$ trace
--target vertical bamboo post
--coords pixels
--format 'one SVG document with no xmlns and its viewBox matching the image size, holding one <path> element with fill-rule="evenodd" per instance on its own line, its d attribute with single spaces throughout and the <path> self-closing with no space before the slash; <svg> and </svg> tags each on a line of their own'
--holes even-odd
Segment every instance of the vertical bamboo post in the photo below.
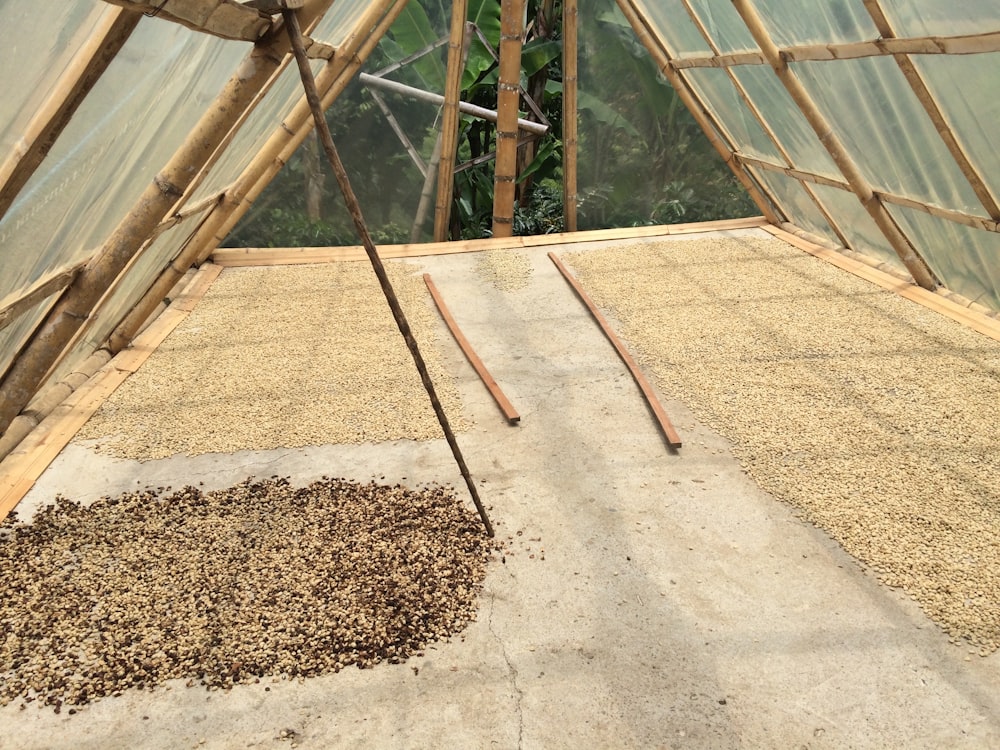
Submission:
<svg viewBox="0 0 1000 750">
<path fill-rule="evenodd" d="M 344 200 L 398 328 L 407 345 L 430 401 L 483 523 L 488 536 L 494 536 L 494 531 L 470 474 L 441 404 L 437 396 L 430 376 L 404 313 L 369 233 L 355 194 L 331 136 L 300 33 L 295 11 L 285 9 L 282 13 L 318 134 L 342 193 Z"/>
<path fill-rule="evenodd" d="M 461 85 L 472 28 L 467 22 L 467 0 L 453 0 L 447 63 L 447 70 L 441 128 L 441 158 L 439 162 L 435 209 L 434 242 L 447 241 L 454 186 L 454 169 L 458 140 L 459 118 L 459 102 L 461 94 Z"/>
<path fill-rule="evenodd" d="M 513 223 L 518 137 L 518 117 L 522 39 L 525 9 L 524 0 L 501 0 L 501 29 L 496 138 L 497 142 L 494 181 L 494 201 L 492 231 L 493 237 L 510 237 L 513 233 Z"/>
<path fill-rule="evenodd" d="M 753 4 L 747 0 L 732 0 L 734 6 L 774 71 L 840 170 L 855 194 L 873 219 L 917 284 L 926 289 L 933 290 L 938 286 L 931 271 L 898 227 L 845 147 L 796 75 L 789 67 L 771 38 Z"/>
<path fill-rule="evenodd" d="M 135 29 L 142 15 L 119 7 L 108 7 L 104 12 L 104 16 L 69 65 L 51 94 L 27 126 L 22 137 L 23 146 L 11 152 L 0 167 L 0 219 L 4 216 L 18 194 L 44 159 L 60 134 L 82 102 Z"/>
<path fill-rule="evenodd" d="M 774 224 L 779 224 L 785 220 L 777 214 L 772 205 L 753 179 L 735 157 L 735 151 L 720 138 L 719 134 L 723 130 L 715 122 L 713 117 L 688 85 L 687 80 L 671 66 L 669 55 L 661 46 L 659 41 L 651 32 L 648 25 L 631 0 L 617 0 L 619 7 L 643 44 L 653 57 L 658 67 L 693 116 L 712 145 L 720 155 L 768 221 Z"/>
<path fill-rule="evenodd" d="M 578 184 L 577 179 L 578 117 L 578 20 L 579 16 L 577 0 L 564 0 L 563 12 L 563 189 L 565 230 L 571 232 L 577 230 Z"/>
<path fill-rule="evenodd" d="M 92 260 L 84 268 L 47 315 L 0 384 L 0 433 L 26 405 L 41 384 L 42 379 L 59 357 L 102 296 L 172 208 L 259 91 L 278 67 L 289 50 L 289 40 L 282 34 L 269 34 L 253 48 L 164 168 L 156 176 Z M 310 0 L 304 9 L 311 20 L 327 10 L 333 0 Z"/>
<path fill-rule="evenodd" d="M 140 327 L 170 290 L 192 265 L 202 262 L 233 227 L 313 129 L 308 104 L 303 97 L 286 117 L 221 200 L 188 239 L 178 256 L 165 268 L 140 301 L 119 324 L 109 340 L 109 347 L 115 354 L 127 346 Z M 370 8 L 359 22 L 355 33 L 343 42 L 338 53 L 329 61 L 316 78 L 318 88 L 324 92 L 323 105 L 327 108 L 343 90 L 405 6 L 408 0 L 383 0 Z"/>
</svg>

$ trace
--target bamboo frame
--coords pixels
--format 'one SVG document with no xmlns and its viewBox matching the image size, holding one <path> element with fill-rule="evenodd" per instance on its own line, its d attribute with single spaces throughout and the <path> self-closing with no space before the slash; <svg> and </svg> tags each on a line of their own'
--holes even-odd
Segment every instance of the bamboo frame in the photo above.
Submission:
<svg viewBox="0 0 1000 750">
<path fill-rule="evenodd" d="M 578 0 L 564 0 L 563 7 L 563 183 L 564 221 L 567 231 L 576 231 L 578 226 L 578 138 L 578 23 L 579 19 Z"/>
<path fill-rule="evenodd" d="M 11 152 L 0 167 L 0 219 L 4 216 L 21 190 L 41 163 L 86 96 L 100 78 L 139 22 L 142 15 L 117 8 L 107 10 L 103 19 L 70 63 L 51 94 L 27 126 L 17 149 Z"/>
<path fill-rule="evenodd" d="M 989 232 L 1000 232 L 1000 223 L 994 220 L 960 211 L 942 208 L 884 191 L 872 191 L 881 202 L 917 210 L 942 219 Z M 782 173 L 797 180 L 831 187 L 853 193 L 851 186 L 843 179 L 839 180 L 804 170 L 788 167 L 740 153 L 736 159 L 746 165 L 769 171 Z"/>
<path fill-rule="evenodd" d="M 205 266 L 164 314 L 138 338 L 133 348 L 119 355 L 100 368 L 92 378 L 78 388 L 43 420 L 36 431 L 23 440 L 0 464 L 0 520 L 4 519 L 31 488 L 36 480 L 104 401 L 130 375 L 135 372 L 174 328 L 186 318 L 222 269 L 218 267 Z"/>
<path fill-rule="evenodd" d="M 898 38 L 893 35 L 883 35 L 881 39 L 871 41 L 831 44 L 800 45 L 780 48 L 782 55 L 788 62 L 825 61 L 896 55 L 961 55 L 986 53 L 1000 51 L 1000 31 L 974 35 Z M 768 65 L 767 57 L 759 52 L 742 52 L 730 54 L 715 54 L 707 56 L 691 56 L 673 60 L 670 65 L 677 70 L 700 67 L 710 67 L 719 68 L 746 65 Z M 878 3 L 871 0 L 863 0 L 866 6 Z"/>
<path fill-rule="evenodd" d="M 182 195 L 190 183 L 210 158 L 262 86 L 266 84 L 289 50 L 289 41 L 279 34 L 265 44 L 253 48 L 168 163 L 141 195 L 138 201 L 113 232 L 95 258 L 82 271 L 45 318 L 0 384 L 0 431 L 4 430 L 30 400 L 41 384 L 44 376 L 58 359 L 100 299 Z M 306 15 L 311 19 L 324 13 L 333 0 L 311 0 Z"/>
<path fill-rule="evenodd" d="M 647 20 L 631 0 L 617 0 L 619 7 L 643 44 L 653 57 L 659 69 L 679 96 L 711 143 L 765 217 L 772 223 L 779 223 L 784 220 L 776 212 L 772 203 L 765 195 L 761 188 L 736 158 L 736 152 L 720 138 L 719 133 L 726 132 L 689 86 L 686 79 L 670 66 L 670 56 L 653 32 Z"/>
<path fill-rule="evenodd" d="M 995 220 L 1000 220 L 1000 207 L 979 173 L 955 137 L 917 68 L 905 53 L 896 52 L 893 57 L 943 141 L 990 217 Z M 864 0 L 865 7 L 885 41 L 897 41 L 894 30 L 883 12 L 878 0 Z M 998 45 L 1000 50 L 1000 34 L 996 34 Z"/>
<path fill-rule="evenodd" d="M 790 168 L 793 164 L 793 159 L 745 89 L 743 85 L 730 68 L 726 68 L 725 72 L 734 88 L 765 134 L 771 141 L 782 158 Z M 847 236 L 812 189 L 806 182 L 801 186 L 845 247 L 852 247 Z M 715 54 L 719 54 L 720 50 L 692 4 L 690 0 L 681 0 L 692 21 L 701 34 L 703 38 Z"/>
<path fill-rule="evenodd" d="M 610 324 L 586 293 L 582 286 L 569 271 L 553 251 L 547 255 L 587 309 L 626 366 L 640 390 L 669 447 L 678 451 L 682 446 L 682 441 L 646 377 Z"/>
<path fill-rule="evenodd" d="M 845 147 L 795 74 L 789 67 L 771 38 L 755 8 L 748 0 L 732 0 L 734 6 L 784 86 L 824 146 L 867 211 L 872 217 L 917 284 L 926 289 L 932 290 L 938 285 L 929 268 L 896 224 L 876 195 Z"/>
<path fill-rule="evenodd" d="M 466 20 L 468 5 L 467 0 L 453 0 L 447 63 L 447 69 L 440 136 L 441 154 L 438 167 L 433 236 L 435 241 L 442 242 L 448 238 L 454 189 L 454 170 L 458 145 L 461 86 L 471 35 L 471 27 Z"/>
<path fill-rule="evenodd" d="M 493 237 L 512 237 L 517 170 L 518 128 L 517 124 L 520 94 L 520 80 L 521 54 L 525 7 L 524 0 L 503 0 L 501 7 L 501 27 L 499 77 L 497 101 L 496 155 L 494 177 L 494 199 L 492 229 Z"/>
<path fill-rule="evenodd" d="M 272 29 L 272 20 L 251 7 L 241 4 L 235 0 L 104 0 L 109 3 L 121 6 L 131 11 L 152 16 L 180 24 L 188 28 L 231 40 L 255 43 Z"/>
<path fill-rule="evenodd" d="M 312 130 L 309 108 L 304 96 L 286 117 L 222 199 L 188 239 L 178 256 L 167 265 L 140 301 L 119 324 L 109 339 L 109 346 L 114 353 L 127 346 L 140 327 L 168 292 L 191 266 L 202 263 L 224 238 Z M 406 5 L 407 0 L 383 0 L 371 6 L 359 21 L 355 31 L 345 39 L 338 54 L 327 63 L 316 78 L 320 91 L 326 91 L 323 102 L 326 107 L 340 94 L 374 48 L 378 41 Z"/>
<path fill-rule="evenodd" d="M 510 425 L 516 425 L 520 420 L 520 416 L 493 377 L 462 332 L 432 280 L 430 274 L 424 272 L 423 280 L 442 318 L 472 367 L 476 372 Z"/>
</svg>

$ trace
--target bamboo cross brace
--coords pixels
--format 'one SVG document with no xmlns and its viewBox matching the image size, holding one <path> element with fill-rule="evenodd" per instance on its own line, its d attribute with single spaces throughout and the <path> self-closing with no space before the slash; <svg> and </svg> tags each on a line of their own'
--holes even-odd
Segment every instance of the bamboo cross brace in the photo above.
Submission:
<svg viewBox="0 0 1000 750">
<path fill-rule="evenodd" d="M 494 531 L 470 474 L 458 444 L 436 392 L 417 343 L 370 235 L 354 192 L 333 140 L 322 109 L 319 96 L 305 50 L 296 13 L 291 10 L 283 10 L 282 14 L 299 70 L 307 100 L 324 149 L 343 195 L 344 200 L 393 316 L 410 352 L 430 401 L 484 526 L 488 536 L 493 537 Z"/>
</svg>

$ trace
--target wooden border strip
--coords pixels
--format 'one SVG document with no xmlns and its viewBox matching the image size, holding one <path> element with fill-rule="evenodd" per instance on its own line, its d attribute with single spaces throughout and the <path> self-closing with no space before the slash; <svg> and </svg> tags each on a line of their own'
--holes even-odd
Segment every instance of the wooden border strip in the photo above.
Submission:
<svg viewBox="0 0 1000 750">
<path fill-rule="evenodd" d="M 510 424 L 515 426 L 520 420 L 520 416 L 496 382 L 461 331 L 447 307 L 428 273 L 423 273 L 423 279 L 439 312 L 459 346 L 485 385 Z"/>
<path fill-rule="evenodd" d="M 0 522 L 4 519 L 28 492 L 42 474 L 83 425 L 124 380 L 138 369 L 156 348 L 187 316 L 222 271 L 222 267 L 205 263 L 179 297 L 135 340 L 132 347 L 122 352 L 100 369 L 90 380 L 75 391 L 58 407 L 8 456 L 0 464 Z"/>
<path fill-rule="evenodd" d="M 763 217 L 756 216 L 741 219 L 617 229 L 609 229 L 504 238 L 488 238 L 460 241 L 390 245 L 378 246 L 380 258 L 399 258 L 418 257 L 496 249 L 537 247 L 572 243 L 635 239 L 696 233 L 765 227 L 770 224 Z M 252 248 L 218 248 L 211 255 L 212 262 L 224 267 L 299 264 L 365 260 L 367 256 L 361 246 L 342 247 Z"/>
<path fill-rule="evenodd" d="M 990 338 L 1000 341 L 1000 321 L 970 308 L 964 306 L 945 296 L 947 290 L 932 292 L 925 290 L 909 281 L 900 278 L 829 248 L 824 247 L 773 225 L 762 227 L 773 236 L 857 276 L 935 311 Z"/>
<path fill-rule="evenodd" d="M 583 289 L 581 285 L 562 263 L 554 252 L 549 252 L 548 256 L 569 284 L 603 331 L 630 372 L 644 396 L 670 447 L 676 450 L 683 446 L 681 440 L 648 381 L 624 345 L 616 335 L 608 322 Z"/>
</svg>

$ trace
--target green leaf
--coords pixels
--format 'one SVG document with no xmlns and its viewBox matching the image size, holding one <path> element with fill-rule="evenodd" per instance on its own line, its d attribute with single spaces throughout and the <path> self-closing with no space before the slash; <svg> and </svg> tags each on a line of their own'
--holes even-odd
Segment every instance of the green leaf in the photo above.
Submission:
<svg viewBox="0 0 1000 750">
<path fill-rule="evenodd" d="M 578 106 L 580 110 L 588 110 L 597 121 L 620 129 L 637 138 L 641 137 L 637 129 L 618 112 L 605 102 L 586 92 L 580 91 L 578 95 Z"/>
<path fill-rule="evenodd" d="M 431 25 L 426 13 L 418 2 L 409 2 L 390 29 L 391 40 L 395 45 L 386 45 L 382 48 L 396 60 L 404 58 L 428 47 L 438 40 L 439 36 Z M 438 54 L 430 52 L 412 63 L 407 69 L 416 72 L 424 89 L 436 92 L 443 92 L 446 76 L 446 69 Z"/>
<path fill-rule="evenodd" d="M 522 50 L 522 69 L 527 76 L 532 76 L 544 67 L 561 56 L 562 48 L 561 41 L 542 39 L 536 39 L 525 45 Z"/>
<path fill-rule="evenodd" d="M 518 183 L 532 175 L 543 170 L 551 171 L 561 159 L 553 158 L 557 153 L 558 142 L 554 139 L 550 138 L 543 144 L 530 164 L 528 164 L 518 177 Z"/>
</svg>

